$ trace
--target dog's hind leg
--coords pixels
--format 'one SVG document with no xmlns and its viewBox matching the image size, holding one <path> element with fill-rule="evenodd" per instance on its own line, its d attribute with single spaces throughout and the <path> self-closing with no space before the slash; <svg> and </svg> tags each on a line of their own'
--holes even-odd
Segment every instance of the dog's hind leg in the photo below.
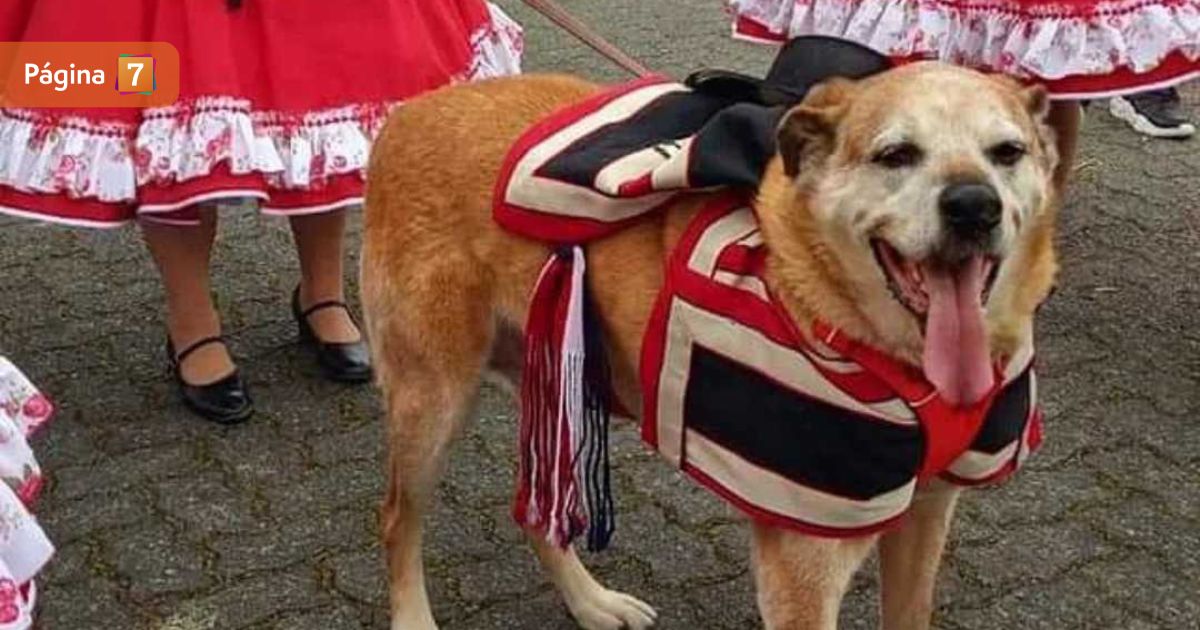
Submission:
<svg viewBox="0 0 1200 630">
<path fill-rule="evenodd" d="M 589 630 L 639 630 L 653 626 L 657 615 L 653 608 L 631 596 L 610 590 L 597 582 L 584 566 L 572 548 L 560 549 L 546 541 L 543 536 L 535 532 L 526 532 L 537 557 L 560 593 L 572 615 L 580 626 Z M 500 385 L 514 395 L 520 382 L 523 362 L 523 343 L 521 330 L 511 325 L 501 325 L 497 329 L 489 364 L 490 380 Z"/>
<path fill-rule="evenodd" d="M 389 567 L 393 630 L 428 630 L 436 628 L 425 587 L 421 547 L 423 515 L 437 485 L 451 441 L 460 430 L 477 395 L 484 366 L 494 334 L 489 289 L 480 270 L 464 257 L 445 252 L 435 265 L 409 265 L 407 275 L 394 274 L 386 281 L 364 275 L 364 300 L 377 373 L 387 412 L 388 488 L 382 511 L 382 534 Z M 402 286 L 389 285 L 399 277 Z"/>
<path fill-rule="evenodd" d="M 842 539 L 819 538 L 756 524 L 753 528 L 753 562 L 757 586 L 760 612 L 767 630 L 836 630 L 841 601 L 853 575 L 874 546 L 876 536 Z"/>
<path fill-rule="evenodd" d="M 596 581 L 579 559 L 573 548 L 561 549 L 545 540 L 541 535 L 533 532 L 526 532 L 541 563 L 562 596 L 567 607 L 578 624 L 587 630 L 642 630 L 653 626 L 658 615 L 651 606 L 629 595 L 608 589 Z"/>
<path fill-rule="evenodd" d="M 960 489 L 936 481 L 936 486 L 918 492 L 907 516 L 899 527 L 883 536 L 880 543 L 880 552 L 882 583 L 882 626 L 884 630 L 925 630 L 930 627 L 934 598 L 935 581 L 954 509 Z"/>
<path fill-rule="evenodd" d="M 388 459 L 388 488 L 382 511 L 382 527 L 390 578 L 390 595 L 392 610 L 392 630 L 433 630 L 437 627 L 432 614 L 425 583 L 422 555 L 422 519 L 438 479 L 452 434 L 456 431 L 467 405 L 449 405 L 443 408 L 431 407 L 423 414 L 412 407 L 412 401 L 398 402 L 395 398 L 412 396 L 419 399 L 413 390 L 405 389 L 395 394 L 389 416 L 392 426 L 391 434 L 388 439 L 391 452 Z"/>
<path fill-rule="evenodd" d="M 608 589 L 595 580 L 582 563 L 572 548 L 560 549 L 546 541 L 543 536 L 535 532 L 526 532 L 540 562 L 561 594 L 569 610 L 580 626 L 589 630 L 639 630 L 653 626 L 657 614 L 651 606 L 631 596 Z M 488 368 L 490 379 L 514 395 L 520 381 L 523 362 L 523 341 L 520 329 L 511 325 L 497 326 Z"/>
</svg>

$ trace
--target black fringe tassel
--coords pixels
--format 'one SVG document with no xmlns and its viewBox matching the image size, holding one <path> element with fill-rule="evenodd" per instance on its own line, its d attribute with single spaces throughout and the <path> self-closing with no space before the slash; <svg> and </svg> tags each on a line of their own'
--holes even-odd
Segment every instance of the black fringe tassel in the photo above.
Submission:
<svg viewBox="0 0 1200 630">
<path fill-rule="evenodd" d="M 615 529 L 615 510 L 611 486 L 608 434 L 612 396 L 610 367 L 608 363 L 602 328 L 585 280 L 583 294 L 584 346 L 585 350 L 583 388 L 584 404 L 584 432 L 577 458 L 581 458 L 584 486 L 580 490 L 588 519 L 586 537 L 588 551 L 601 551 L 607 548 Z"/>
</svg>

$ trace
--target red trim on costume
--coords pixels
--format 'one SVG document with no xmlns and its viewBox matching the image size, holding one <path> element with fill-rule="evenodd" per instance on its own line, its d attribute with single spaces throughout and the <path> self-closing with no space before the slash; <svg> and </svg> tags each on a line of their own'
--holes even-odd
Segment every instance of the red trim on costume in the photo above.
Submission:
<svg viewBox="0 0 1200 630">
<path fill-rule="evenodd" d="M 665 341 L 671 303 L 675 294 L 673 274 L 669 273 L 673 252 L 665 265 L 667 272 L 663 274 L 663 284 L 655 300 L 646 329 L 642 339 L 642 350 L 639 360 L 639 381 L 643 389 L 642 396 L 644 401 L 651 387 L 658 391 L 667 345 Z M 642 440 L 657 451 L 659 447 L 657 423 L 648 414 L 649 405 L 643 402 L 642 417 L 640 429 Z M 690 239 L 693 244 L 698 236 L 689 232 L 684 235 L 683 239 Z"/>
<path fill-rule="evenodd" d="M 781 529 L 797 531 L 819 537 L 828 538 L 849 538 L 869 535 L 887 530 L 907 515 L 907 510 L 893 517 L 865 527 L 845 528 L 828 527 L 805 522 L 792 517 L 784 516 L 763 508 L 744 499 L 693 465 L 685 463 L 682 469 L 686 474 L 711 491 L 727 501 L 735 507 L 760 524 Z"/>
<path fill-rule="evenodd" d="M 994 381 L 992 389 L 980 400 L 967 409 L 946 404 L 920 371 L 857 341 L 851 339 L 821 322 L 814 322 L 814 333 L 828 345 L 880 377 L 904 400 L 915 407 L 922 421 L 920 425 L 925 435 L 926 452 L 919 476 L 923 481 L 945 470 L 957 457 L 966 452 L 981 429 L 992 404 L 1004 385 L 1004 375 L 999 366 L 994 364 Z"/>
<path fill-rule="evenodd" d="M 578 121 L 615 100 L 632 92 L 649 86 L 672 82 L 664 76 L 653 75 L 636 79 L 617 88 L 603 91 L 581 102 L 564 108 L 539 121 L 522 134 L 506 155 L 496 181 L 493 193 L 493 212 L 495 220 L 506 229 L 543 242 L 558 244 L 580 243 L 613 233 L 643 218 L 649 212 L 617 221 L 609 222 L 573 216 L 570 221 L 559 224 L 555 220 L 559 215 L 516 206 L 507 201 L 514 171 L 524 155 L 562 129 Z"/>
<path fill-rule="evenodd" d="M 653 181 L 653 173 L 647 173 L 642 176 L 634 180 L 622 183 L 619 187 L 619 195 L 625 197 L 633 197 L 645 195 L 654 192 Z"/>
</svg>

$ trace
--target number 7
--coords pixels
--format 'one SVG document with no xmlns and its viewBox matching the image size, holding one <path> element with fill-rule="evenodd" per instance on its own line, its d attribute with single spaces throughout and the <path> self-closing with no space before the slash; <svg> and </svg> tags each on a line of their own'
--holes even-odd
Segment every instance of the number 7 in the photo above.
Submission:
<svg viewBox="0 0 1200 630">
<path fill-rule="evenodd" d="M 138 84 L 138 80 L 141 72 L 145 64 L 142 62 L 129 62 L 127 65 L 128 68 L 136 68 L 134 72 L 131 84 L 132 87 L 136 87 Z"/>
</svg>

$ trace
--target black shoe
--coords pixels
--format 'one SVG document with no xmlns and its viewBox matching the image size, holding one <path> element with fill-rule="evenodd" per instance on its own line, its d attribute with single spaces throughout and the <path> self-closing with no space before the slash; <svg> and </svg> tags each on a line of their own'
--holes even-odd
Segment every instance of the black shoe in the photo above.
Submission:
<svg viewBox="0 0 1200 630">
<path fill-rule="evenodd" d="M 361 383 L 369 381 L 372 376 L 370 356 L 367 344 L 363 340 L 347 343 L 336 343 L 324 342 L 318 338 L 308 321 L 309 316 L 320 310 L 328 308 L 338 308 L 346 310 L 353 321 L 353 317 L 345 303 L 332 300 L 317 303 L 301 311 L 298 288 L 293 292 L 292 311 L 298 326 L 301 342 L 315 349 L 318 364 L 323 374 L 330 380 L 346 383 Z"/>
<path fill-rule="evenodd" d="M 1174 89 L 1164 89 L 1135 94 L 1130 96 L 1113 98 L 1110 102 L 1110 111 L 1114 116 L 1127 122 L 1138 132 L 1152 137 L 1165 138 L 1187 138 L 1195 134 L 1197 127 L 1184 116 L 1178 92 Z"/>
<path fill-rule="evenodd" d="M 229 374 L 211 383 L 200 385 L 193 385 L 184 380 L 180 366 L 191 354 L 202 347 L 215 343 L 225 343 L 220 337 L 208 337 L 195 342 L 177 354 L 168 336 L 167 351 L 170 370 L 174 377 L 183 402 L 195 413 L 208 420 L 221 424 L 236 424 L 247 420 L 254 412 L 253 404 L 238 371 L 235 367 Z"/>
</svg>

